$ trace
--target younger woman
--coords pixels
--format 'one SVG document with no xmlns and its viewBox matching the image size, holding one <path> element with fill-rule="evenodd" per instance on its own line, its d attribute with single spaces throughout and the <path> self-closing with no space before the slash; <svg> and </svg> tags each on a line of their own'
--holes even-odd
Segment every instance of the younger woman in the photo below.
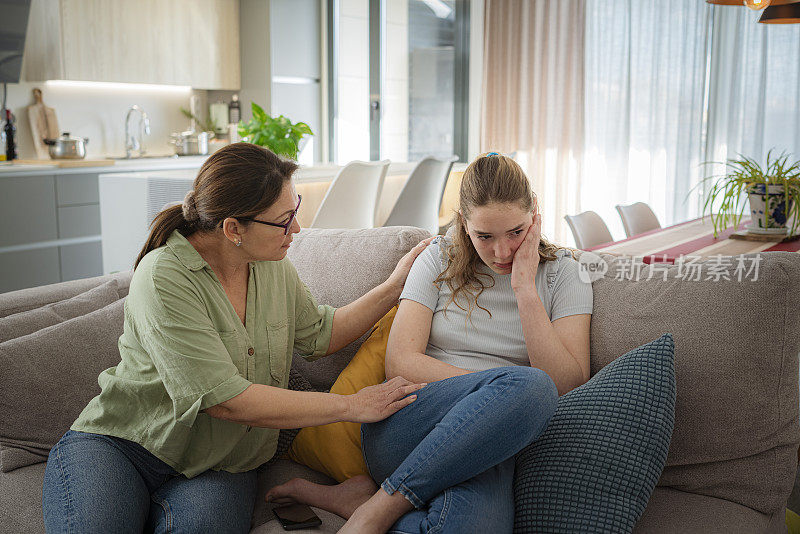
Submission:
<svg viewBox="0 0 800 534">
<path fill-rule="evenodd" d="M 270 490 L 267 500 L 305 502 L 349 518 L 340 533 L 512 532 L 513 524 L 513 491 L 514 455 L 541 435 L 555 410 L 558 396 L 586 382 L 589 377 L 589 331 L 592 308 L 592 288 L 578 278 L 578 265 L 568 250 L 555 246 L 541 237 L 541 216 L 527 177 L 512 159 L 493 153 L 478 158 L 465 170 L 460 191 L 460 210 L 447 237 L 436 240 L 416 259 L 405 286 L 389 339 L 385 363 L 387 380 L 400 375 L 413 382 L 427 383 L 412 405 L 380 422 L 362 425 L 362 448 L 371 477 L 356 477 L 336 486 L 320 486 L 298 479 Z"/>
</svg>

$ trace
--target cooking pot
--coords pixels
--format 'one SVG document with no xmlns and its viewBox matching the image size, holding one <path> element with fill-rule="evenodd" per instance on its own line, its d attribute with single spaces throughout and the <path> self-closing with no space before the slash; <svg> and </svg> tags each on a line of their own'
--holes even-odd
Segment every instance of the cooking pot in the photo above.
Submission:
<svg viewBox="0 0 800 534">
<path fill-rule="evenodd" d="M 82 159 L 86 156 L 85 144 L 88 143 L 88 139 L 80 137 L 71 137 L 69 132 L 63 132 L 61 136 L 55 139 L 43 139 L 43 142 L 48 146 L 49 154 L 52 159 Z"/>
<path fill-rule="evenodd" d="M 175 146 L 175 153 L 180 156 L 197 155 L 204 155 L 208 154 L 208 141 L 215 135 L 211 132 L 198 132 L 189 130 L 179 133 L 175 133 L 171 134 L 171 139 L 170 143 Z"/>
</svg>

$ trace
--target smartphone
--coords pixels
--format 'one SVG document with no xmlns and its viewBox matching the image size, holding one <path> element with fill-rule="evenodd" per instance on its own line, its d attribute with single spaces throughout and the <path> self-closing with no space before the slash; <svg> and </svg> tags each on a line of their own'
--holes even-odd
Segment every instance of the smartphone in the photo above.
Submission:
<svg viewBox="0 0 800 534">
<path fill-rule="evenodd" d="M 273 512 L 280 523 L 285 530 L 295 530 L 319 526 L 323 523 L 309 506 L 301 504 L 292 504 L 284 506 L 273 508 Z"/>
</svg>

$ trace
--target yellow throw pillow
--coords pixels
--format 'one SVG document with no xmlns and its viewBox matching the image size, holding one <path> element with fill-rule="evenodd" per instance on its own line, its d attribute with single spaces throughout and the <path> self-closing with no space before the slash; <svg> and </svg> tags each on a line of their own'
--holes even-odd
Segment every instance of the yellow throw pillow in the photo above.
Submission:
<svg viewBox="0 0 800 534">
<path fill-rule="evenodd" d="M 361 450 L 360 423 L 340 422 L 301 429 L 293 441 L 289 451 L 290 459 L 323 473 L 340 482 L 361 474 L 369 475 Z M 385 379 L 385 356 L 390 329 L 397 310 L 396 305 L 376 324 L 371 334 L 359 349 L 351 361 L 338 377 L 331 389 L 331 393 L 346 395 L 353 394 L 365 387 L 382 383 Z"/>
</svg>

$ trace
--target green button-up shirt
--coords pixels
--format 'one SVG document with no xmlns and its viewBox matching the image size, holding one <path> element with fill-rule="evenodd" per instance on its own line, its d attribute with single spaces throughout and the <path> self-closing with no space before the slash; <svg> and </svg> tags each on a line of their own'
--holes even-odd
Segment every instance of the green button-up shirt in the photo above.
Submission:
<svg viewBox="0 0 800 534">
<path fill-rule="evenodd" d="M 191 478 L 209 469 L 242 472 L 256 468 L 274 456 L 279 430 L 255 428 L 214 418 L 200 411 L 238 395 L 254 383 L 286 388 L 293 351 L 311 360 L 324 356 L 329 346 L 334 307 L 318 306 L 289 261 L 251 262 L 246 305 L 246 326 L 241 322 L 214 272 L 185 238 L 175 230 L 165 245 L 145 255 L 134 273 L 125 305 L 124 331 L 118 343 L 122 362 L 99 375 L 101 394 L 91 400 L 71 428 L 75 430 L 120 437 L 138 443 L 179 472 Z"/>
</svg>

